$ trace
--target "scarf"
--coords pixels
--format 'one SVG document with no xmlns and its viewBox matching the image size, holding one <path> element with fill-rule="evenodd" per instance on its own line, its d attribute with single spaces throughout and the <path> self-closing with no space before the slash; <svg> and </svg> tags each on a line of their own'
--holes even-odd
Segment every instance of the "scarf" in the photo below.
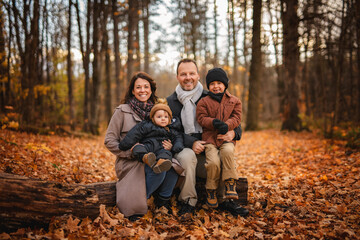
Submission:
<svg viewBox="0 0 360 240">
<path fill-rule="evenodd" d="M 216 93 L 216 94 L 211 92 L 210 91 L 208 95 L 213 99 L 220 103 L 224 95 L 225 91 L 221 93 Z"/>
<path fill-rule="evenodd" d="M 140 101 L 134 97 L 130 98 L 128 102 L 127 102 L 131 108 L 142 120 L 149 119 L 150 112 L 154 104 L 151 100 L 149 100 L 145 103 Z"/>
<path fill-rule="evenodd" d="M 201 96 L 203 91 L 203 87 L 201 83 L 199 81 L 198 83 L 194 89 L 190 91 L 186 91 L 182 89 L 180 85 L 178 84 L 175 90 L 177 94 L 177 97 L 180 102 L 183 106 L 182 110 L 181 111 L 181 119 L 185 134 L 197 133 L 201 133 L 202 132 L 202 128 L 201 127 L 196 120 L 196 105 L 195 103 L 199 100 Z"/>
</svg>

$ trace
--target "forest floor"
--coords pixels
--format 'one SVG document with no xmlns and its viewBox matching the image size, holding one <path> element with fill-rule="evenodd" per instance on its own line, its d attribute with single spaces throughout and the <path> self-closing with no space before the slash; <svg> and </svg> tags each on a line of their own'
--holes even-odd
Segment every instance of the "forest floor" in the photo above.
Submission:
<svg viewBox="0 0 360 240">
<path fill-rule="evenodd" d="M 102 208 L 99 217 L 94 220 L 66 216 L 54 218 L 47 230 L 21 229 L 13 233 L 0 233 L 0 239 L 115 239 L 119 238 L 142 239 L 302 239 L 360 239 L 360 152 L 345 148 L 345 142 L 328 140 L 315 133 L 304 132 L 298 133 L 273 130 L 264 130 L 255 132 L 244 132 L 242 140 L 236 145 L 236 158 L 239 177 L 247 177 L 249 184 L 248 198 L 249 202 L 245 207 L 251 212 L 248 217 L 235 217 L 225 212 L 214 210 L 207 210 L 199 207 L 192 218 L 185 220 L 176 216 L 177 207 L 173 207 L 174 215 L 168 215 L 165 209 L 155 210 L 150 200 L 150 209 L 146 215 L 136 222 L 130 222 L 115 208 Z M 12 173 L 45 180 L 66 183 L 89 183 L 115 180 L 114 165 L 114 157 L 104 146 L 102 137 L 66 137 L 37 135 L 5 130 L 0 130 L 0 172 Z"/>
</svg>

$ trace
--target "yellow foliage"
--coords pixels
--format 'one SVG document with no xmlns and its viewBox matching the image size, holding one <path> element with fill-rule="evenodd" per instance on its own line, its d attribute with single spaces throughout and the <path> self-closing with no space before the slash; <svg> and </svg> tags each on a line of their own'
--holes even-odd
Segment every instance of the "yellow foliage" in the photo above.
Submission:
<svg viewBox="0 0 360 240">
<path fill-rule="evenodd" d="M 9 128 L 18 129 L 19 125 L 19 123 L 14 121 L 9 122 L 8 128 L 9 126 Z"/>
<path fill-rule="evenodd" d="M 29 93 L 29 89 L 24 89 L 22 94 L 22 98 L 25 99 L 26 99 Z"/>
<path fill-rule="evenodd" d="M 246 70 L 246 68 L 242 66 L 239 66 L 238 69 L 238 71 L 243 72 L 247 71 Z"/>
<path fill-rule="evenodd" d="M 40 85 L 36 85 L 34 88 L 34 96 L 36 100 L 39 96 L 43 95 L 47 95 L 47 94 L 50 90 L 50 86 Z"/>
</svg>

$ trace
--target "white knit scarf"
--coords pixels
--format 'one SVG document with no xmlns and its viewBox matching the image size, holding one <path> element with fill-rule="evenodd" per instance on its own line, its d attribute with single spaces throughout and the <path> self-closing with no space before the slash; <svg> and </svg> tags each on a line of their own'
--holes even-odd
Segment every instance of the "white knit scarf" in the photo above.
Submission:
<svg viewBox="0 0 360 240">
<path fill-rule="evenodd" d="M 203 91 L 203 87 L 201 83 L 199 81 L 196 86 L 193 90 L 189 91 L 187 91 L 183 90 L 179 84 L 177 86 L 175 90 L 176 91 L 178 100 L 182 103 L 183 107 L 181 111 L 181 119 L 184 130 L 186 134 L 196 133 L 200 133 L 202 132 L 202 128 L 201 127 L 196 120 L 196 104 L 197 100 L 201 97 Z"/>
</svg>

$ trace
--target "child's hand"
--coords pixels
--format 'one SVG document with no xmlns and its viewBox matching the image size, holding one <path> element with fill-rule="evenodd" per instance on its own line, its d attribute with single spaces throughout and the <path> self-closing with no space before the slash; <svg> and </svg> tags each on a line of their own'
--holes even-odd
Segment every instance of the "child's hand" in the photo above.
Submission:
<svg viewBox="0 0 360 240">
<path fill-rule="evenodd" d="M 228 125 L 220 120 L 218 119 L 214 119 L 213 121 L 213 125 L 215 129 L 217 129 L 219 134 L 223 134 L 222 135 L 227 133 L 228 131 Z"/>
</svg>

